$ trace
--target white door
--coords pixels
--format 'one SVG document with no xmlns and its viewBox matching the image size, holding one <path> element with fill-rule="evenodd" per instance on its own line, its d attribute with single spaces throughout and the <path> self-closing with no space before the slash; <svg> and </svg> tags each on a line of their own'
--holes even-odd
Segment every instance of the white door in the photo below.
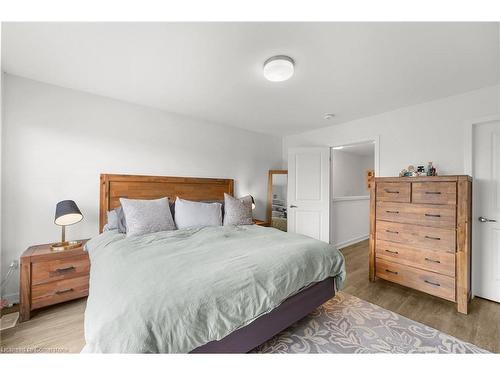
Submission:
<svg viewBox="0 0 500 375">
<path fill-rule="evenodd" d="M 330 152 L 330 148 L 290 148 L 288 158 L 288 225 L 288 232 L 303 234 L 325 242 L 329 242 L 329 213 L 330 203 L 329 199 L 330 191 L 330 175 L 329 177 Z"/>
<path fill-rule="evenodd" d="M 475 209 L 474 226 L 475 230 L 473 234 L 475 246 L 474 251 L 477 265 L 473 266 L 476 274 L 474 278 L 476 282 L 475 291 L 477 296 L 500 302 L 500 121 L 493 121 L 487 123 L 476 125 L 474 131 L 474 197 Z"/>
</svg>

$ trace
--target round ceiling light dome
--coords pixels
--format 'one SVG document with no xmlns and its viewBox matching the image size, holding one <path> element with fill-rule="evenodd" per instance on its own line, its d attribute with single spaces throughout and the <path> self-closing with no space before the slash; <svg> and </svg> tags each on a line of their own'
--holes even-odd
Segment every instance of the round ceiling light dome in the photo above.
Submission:
<svg viewBox="0 0 500 375">
<path fill-rule="evenodd" d="M 287 80 L 293 76 L 294 72 L 294 60 L 287 56 L 281 55 L 277 55 L 279 56 L 274 56 L 265 61 L 263 71 L 264 77 L 268 80 L 274 82 L 279 82 Z"/>
</svg>

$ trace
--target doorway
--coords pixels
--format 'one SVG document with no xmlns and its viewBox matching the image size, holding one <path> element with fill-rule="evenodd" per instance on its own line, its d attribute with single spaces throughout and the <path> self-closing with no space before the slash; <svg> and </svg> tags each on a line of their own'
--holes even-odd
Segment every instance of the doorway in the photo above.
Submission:
<svg viewBox="0 0 500 375">
<path fill-rule="evenodd" d="M 331 225 L 331 243 L 339 249 L 356 243 L 368 239 L 369 235 L 369 222 L 370 196 L 368 184 L 368 178 L 374 174 L 375 164 L 375 142 L 368 141 L 359 143 L 343 145 L 332 147 L 331 177 L 332 197 L 330 227 Z"/>
</svg>

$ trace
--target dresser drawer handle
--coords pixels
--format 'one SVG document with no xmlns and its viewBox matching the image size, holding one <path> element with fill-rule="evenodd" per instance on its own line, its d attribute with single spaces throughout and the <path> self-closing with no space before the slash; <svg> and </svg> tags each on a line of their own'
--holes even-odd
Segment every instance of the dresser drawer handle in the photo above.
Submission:
<svg viewBox="0 0 500 375">
<path fill-rule="evenodd" d="M 394 211 L 386 210 L 386 213 L 399 214 L 399 211 Z"/>
<path fill-rule="evenodd" d="M 428 217 L 441 217 L 441 215 L 439 214 L 427 214 L 426 212 L 425 216 Z"/>
<path fill-rule="evenodd" d="M 425 260 L 431 262 L 438 263 L 442 263 L 438 260 L 436 260 L 429 258 L 425 257 Z"/>
<path fill-rule="evenodd" d="M 436 240 L 440 240 L 442 239 L 438 237 L 426 236 L 424 237 L 427 239 Z"/>
<path fill-rule="evenodd" d="M 385 249 L 385 251 L 393 254 L 399 254 L 398 251 L 396 251 Z"/>
<path fill-rule="evenodd" d="M 386 272 L 393 274 L 398 275 L 398 272 L 389 270 L 390 269 L 385 269 Z"/>
<path fill-rule="evenodd" d="M 386 230 L 387 233 L 397 234 L 400 232 L 391 230 Z"/>
<path fill-rule="evenodd" d="M 68 266 L 70 267 L 56 269 L 55 272 L 58 273 L 65 273 L 74 271 L 77 269 L 73 266 Z"/>
<path fill-rule="evenodd" d="M 59 290 L 54 293 L 58 295 L 70 292 L 74 290 L 73 288 L 69 288 L 67 289 Z"/>
<path fill-rule="evenodd" d="M 439 195 L 442 193 L 438 191 L 439 192 L 431 191 L 426 191 L 425 194 Z"/>
<path fill-rule="evenodd" d="M 399 194 L 399 191 L 395 191 L 387 189 L 384 189 L 385 192 L 391 194 Z"/>
<path fill-rule="evenodd" d="M 426 280 L 423 281 L 429 284 L 434 286 L 438 286 L 439 288 L 440 284 L 438 283 L 433 282 Z"/>
</svg>

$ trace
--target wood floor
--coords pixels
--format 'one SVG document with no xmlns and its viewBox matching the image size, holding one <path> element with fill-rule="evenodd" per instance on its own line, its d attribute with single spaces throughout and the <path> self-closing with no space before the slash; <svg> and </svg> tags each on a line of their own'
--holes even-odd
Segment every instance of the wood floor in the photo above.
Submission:
<svg viewBox="0 0 500 375">
<path fill-rule="evenodd" d="M 346 258 L 347 272 L 347 279 L 343 291 L 362 299 L 434 328 L 465 341 L 472 343 L 491 352 L 500 353 L 500 304 L 480 298 L 474 298 L 469 306 L 469 314 L 465 315 L 457 312 L 454 303 L 380 279 L 373 283 L 368 282 L 368 240 L 341 250 Z"/>
<path fill-rule="evenodd" d="M 470 314 L 464 315 L 456 312 L 455 304 L 435 297 L 381 280 L 374 283 L 368 282 L 368 242 L 364 241 L 343 250 L 347 266 L 347 278 L 344 291 L 348 293 L 459 338 L 496 353 L 500 353 L 500 304 L 475 297 L 470 306 Z M 30 347 L 38 352 L 79 352 L 85 343 L 84 339 L 83 318 L 85 307 L 85 298 L 45 309 L 35 314 L 31 320 L 23 323 L 14 328 L 1 332 L 0 343 L 3 352 Z"/>
</svg>

